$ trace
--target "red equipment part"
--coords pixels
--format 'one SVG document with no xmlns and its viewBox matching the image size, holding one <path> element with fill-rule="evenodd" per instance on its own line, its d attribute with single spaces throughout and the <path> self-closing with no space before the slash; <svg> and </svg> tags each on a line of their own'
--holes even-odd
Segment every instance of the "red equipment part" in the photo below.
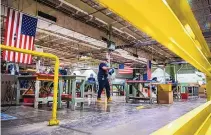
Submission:
<svg viewBox="0 0 211 135">
<path fill-rule="evenodd" d="M 181 93 L 181 98 L 184 99 L 188 99 L 188 93 Z"/>
</svg>

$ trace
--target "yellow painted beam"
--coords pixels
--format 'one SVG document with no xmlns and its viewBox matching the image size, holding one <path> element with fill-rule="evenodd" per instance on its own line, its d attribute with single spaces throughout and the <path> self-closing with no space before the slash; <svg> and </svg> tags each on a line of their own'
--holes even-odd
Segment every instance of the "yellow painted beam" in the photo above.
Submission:
<svg viewBox="0 0 211 135">
<path fill-rule="evenodd" d="M 188 3 L 187 4 L 187 0 L 176 0 L 178 1 L 172 0 L 165 0 L 167 1 L 169 6 L 170 6 L 172 10 L 176 15 L 180 21 L 184 26 L 188 23 L 194 35 L 195 32 L 196 33 L 198 34 L 195 34 L 195 39 L 199 42 L 202 47 L 201 48 L 207 57 L 211 57 L 210 49 L 209 48 L 206 42 L 198 24 L 196 20 Z M 178 10 L 179 9 L 181 10 Z"/>
<path fill-rule="evenodd" d="M 207 80 L 206 89 L 207 97 L 207 101 L 211 101 L 211 77 L 208 77 L 207 75 L 206 82 Z"/>
<path fill-rule="evenodd" d="M 155 39 L 170 50 L 185 60 L 190 63 L 198 69 L 203 72 L 208 76 L 211 76 L 211 65 L 208 59 L 210 56 L 210 52 L 206 43 L 202 35 L 198 25 L 190 9 L 190 7 L 186 0 L 97 0 L 101 3 L 106 7 L 107 7 L 123 18 L 128 21 L 142 31 L 146 33 L 150 36 Z"/>
<path fill-rule="evenodd" d="M 0 47 L 0 49 L 5 50 L 17 52 L 28 54 L 30 54 L 34 56 L 36 56 L 48 58 L 55 60 L 54 73 L 54 86 L 58 86 L 59 65 L 59 58 L 55 55 L 48 53 L 38 52 L 29 50 L 21 49 L 13 47 L 7 46 L 1 44 Z M 51 126 L 53 125 L 57 125 L 59 124 L 59 120 L 57 120 L 57 94 L 58 92 L 57 87 L 54 87 L 53 94 L 54 92 L 53 97 L 53 105 L 52 114 L 52 118 L 49 122 L 50 127 Z"/>
<path fill-rule="evenodd" d="M 151 134 L 152 135 L 201 135 L 209 132 L 211 115 L 211 101 L 209 101 L 202 105 L 189 112 L 176 120 L 172 122 L 160 129 Z"/>
</svg>

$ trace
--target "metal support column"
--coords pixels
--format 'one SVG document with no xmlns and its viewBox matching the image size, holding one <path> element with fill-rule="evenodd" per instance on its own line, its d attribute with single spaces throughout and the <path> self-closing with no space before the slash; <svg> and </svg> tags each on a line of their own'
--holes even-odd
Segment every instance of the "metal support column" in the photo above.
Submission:
<svg viewBox="0 0 211 135">
<path fill-rule="evenodd" d="M 17 78 L 17 87 L 16 100 L 16 105 L 19 105 L 20 103 L 20 82 Z"/>
<path fill-rule="evenodd" d="M 37 80 L 36 79 L 35 88 L 35 97 L 34 108 L 38 109 L 39 99 L 39 94 L 40 84 L 41 82 Z"/>
</svg>

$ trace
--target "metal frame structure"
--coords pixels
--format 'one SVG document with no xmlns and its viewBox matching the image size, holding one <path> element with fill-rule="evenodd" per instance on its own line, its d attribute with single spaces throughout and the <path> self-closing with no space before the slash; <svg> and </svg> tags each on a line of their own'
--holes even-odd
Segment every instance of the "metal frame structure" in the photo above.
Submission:
<svg viewBox="0 0 211 135">
<path fill-rule="evenodd" d="M 127 103 L 128 103 L 130 99 L 137 100 L 142 100 L 146 101 L 148 100 L 150 104 L 153 104 L 156 99 L 155 97 L 152 97 L 152 85 L 159 85 L 156 83 L 154 83 L 150 81 L 134 80 L 127 80 L 125 86 L 126 98 L 125 96 L 126 102 Z M 141 84 L 143 88 L 144 84 L 148 84 L 149 88 L 148 90 L 149 92 L 149 96 L 145 96 L 142 91 L 139 90 Z M 143 97 L 137 96 L 137 95 L 138 91 L 142 96 Z M 132 88 L 132 93 L 130 93 L 130 85 Z"/>
<path fill-rule="evenodd" d="M 97 84 L 94 80 L 94 82 L 91 82 L 87 80 L 86 82 L 85 80 L 85 90 L 84 95 L 88 97 L 90 94 L 92 98 L 95 96 L 95 91 L 94 91 L 96 88 Z"/>
<path fill-rule="evenodd" d="M 55 55 L 49 53 L 35 52 L 37 51 L 26 50 L 13 47 L 7 46 L 1 44 L 0 47 L 3 50 L 13 51 L 21 53 L 30 54 L 34 56 L 45 57 L 45 58 L 49 58 L 53 60 L 55 60 L 54 73 L 54 86 L 58 86 L 59 65 L 59 58 Z M 51 126 L 60 124 L 59 123 L 59 120 L 57 120 L 57 94 L 58 92 L 57 87 L 54 87 L 53 94 L 54 92 L 53 99 L 53 104 L 52 113 L 52 117 L 49 122 L 50 127 Z"/>
<path fill-rule="evenodd" d="M 85 95 L 84 90 L 85 85 L 85 81 L 86 77 L 84 76 L 79 76 L 75 75 L 77 76 L 71 75 L 67 75 L 63 76 L 60 76 L 59 79 L 59 96 L 58 94 L 59 99 L 58 100 L 59 108 L 62 108 L 62 101 L 61 96 L 63 92 L 63 85 L 62 81 L 66 81 L 67 85 L 66 89 L 65 94 L 70 95 L 71 95 L 71 101 L 68 97 L 67 104 L 67 108 L 71 107 L 71 110 L 75 111 L 75 106 L 77 103 L 81 103 L 81 107 L 83 108 L 85 99 L 84 100 Z M 76 88 L 76 84 L 77 82 L 75 81 L 80 81 L 80 97 L 76 97 L 76 92 L 77 94 Z"/>
<path fill-rule="evenodd" d="M 19 101 L 21 97 L 20 91 L 23 90 L 24 90 L 26 89 L 21 89 L 20 87 L 20 83 L 22 80 L 26 80 L 30 82 L 31 84 L 31 85 L 28 90 L 32 88 L 33 88 L 34 92 L 34 108 L 36 108 L 37 110 L 39 102 L 46 103 L 50 102 L 48 101 L 53 101 L 53 98 L 51 97 L 39 98 L 39 94 L 40 86 L 41 82 L 39 81 L 46 81 L 46 80 L 47 79 L 38 79 L 40 78 L 36 75 L 30 75 L 30 76 L 28 75 L 24 76 L 23 75 L 15 77 L 17 78 L 17 89 L 16 104 L 19 105 L 20 103 Z M 53 81 L 53 77 L 52 80 L 47 80 L 47 81 Z M 24 93 L 28 91 L 26 90 L 26 91 Z"/>
</svg>

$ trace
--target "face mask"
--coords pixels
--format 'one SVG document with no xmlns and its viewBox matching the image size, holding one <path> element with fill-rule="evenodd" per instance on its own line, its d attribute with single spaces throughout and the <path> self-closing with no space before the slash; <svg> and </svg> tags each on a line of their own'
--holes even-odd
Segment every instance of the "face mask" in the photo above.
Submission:
<svg viewBox="0 0 211 135">
<path fill-rule="evenodd" d="M 108 63 L 105 64 L 109 67 L 110 67 L 110 64 Z"/>
</svg>

